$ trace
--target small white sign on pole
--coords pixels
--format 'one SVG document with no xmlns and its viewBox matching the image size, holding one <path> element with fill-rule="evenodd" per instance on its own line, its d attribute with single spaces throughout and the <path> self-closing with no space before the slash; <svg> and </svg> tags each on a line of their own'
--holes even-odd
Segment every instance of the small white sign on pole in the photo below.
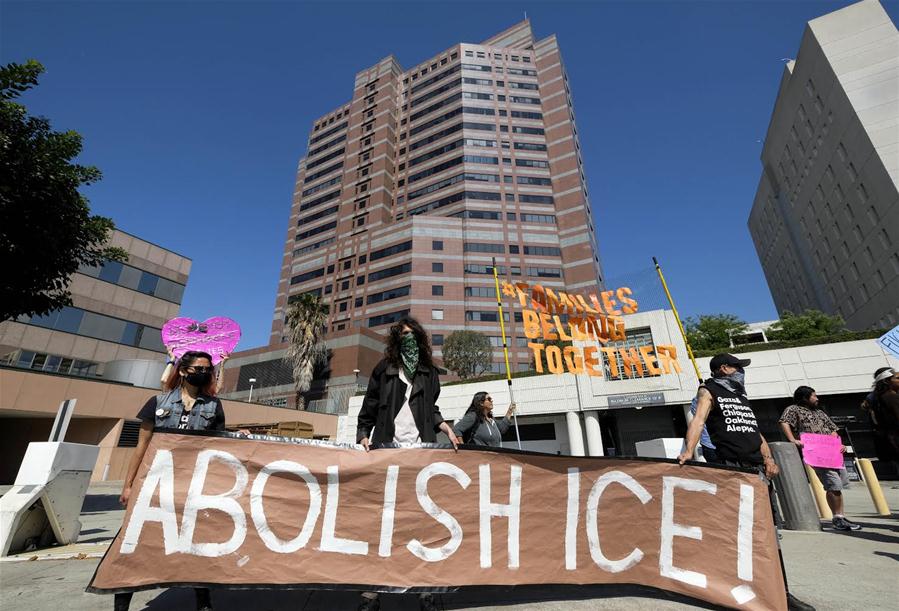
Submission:
<svg viewBox="0 0 899 611">
<path fill-rule="evenodd" d="M 899 358 L 899 325 L 898 325 L 886 333 L 878 339 L 878 343 L 883 349 L 897 358 Z"/>
</svg>

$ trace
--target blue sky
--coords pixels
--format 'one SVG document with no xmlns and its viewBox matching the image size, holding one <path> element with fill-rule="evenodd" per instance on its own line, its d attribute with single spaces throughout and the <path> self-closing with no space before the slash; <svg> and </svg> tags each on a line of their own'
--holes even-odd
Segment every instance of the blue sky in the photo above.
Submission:
<svg viewBox="0 0 899 611">
<path fill-rule="evenodd" d="M 120 228 L 194 259 L 181 314 L 201 319 L 220 314 L 237 319 L 244 329 L 243 349 L 267 343 L 297 162 L 302 155 L 311 121 L 350 99 L 354 74 L 392 52 L 403 66 L 413 65 L 460 41 L 479 42 L 520 20 L 526 10 L 538 37 L 556 33 L 568 69 L 605 274 L 611 279 L 651 267 L 651 255 L 659 257 L 683 316 L 728 311 L 753 322 L 777 316 L 746 226 L 760 171 L 759 154 L 783 68 L 781 59 L 795 56 L 806 21 L 851 3 L 810 1 L 742 2 L 405 2 L 401 3 L 199 2 L 4 2 L 0 8 L 0 58 L 5 62 L 37 58 L 47 69 L 39 87 L 23 99 L 33 113 L 48 116 L 56 129 L 75 129 L 84 135 L 82 162 L 99 166 L 105 179 L 86 190 L 94 212 L 112 217 Z M 883 3 L 895 22 L 899 7 Z"/>
</svg>

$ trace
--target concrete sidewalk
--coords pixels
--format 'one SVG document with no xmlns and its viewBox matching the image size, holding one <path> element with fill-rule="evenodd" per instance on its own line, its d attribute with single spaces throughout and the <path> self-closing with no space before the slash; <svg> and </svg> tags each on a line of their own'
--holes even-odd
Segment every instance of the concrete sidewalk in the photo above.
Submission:
<svg viewBox="0 0 899 611">
<path fill-rule="evenodd" d="M 899 607 L 899 513 L 890 518 L 878 518 L 863 483 L 846 492 L 846 513 L 865 528 L 857 533 L 836 533 L 827 528 L 821 533 L 784 532 L 783 550 L 792 592 L 821 610 L 885 610 Z M 0 598 L 3 610 L 28 611 L 55 609 L 74 611 L 112 608 L 112 598 L 83 592 L 103 552 L 119 528 L 124 513 L 117 501 L 121 483 L 105 483 L 92 486 L 83 508 L 81 537 L 76 545 L 23 554 L 0 562 Z M 628 611 L 642 609 L 664 610 L 709 609 L 713 607 L 675 595 L 646 588 L 626 586 L 533 586 L 525 587 L 479 587 L 437 597 L 444 609 L 579 611 L 593 609 Z M 267 591 L 219 591 L 212 594 L 217 611 L 245 609 L 324 611 L 355 609 L 358 593 L 317 590 Z M 171 589 L 135 593 L 131 609 L 195 609 L 191 590 Z M 383 611 L 418 609 L 414 595 L 382 595 Z M 899 484 L 884 483 L 884 492 L 892 509 L 899 510 Z"/>
</svg>

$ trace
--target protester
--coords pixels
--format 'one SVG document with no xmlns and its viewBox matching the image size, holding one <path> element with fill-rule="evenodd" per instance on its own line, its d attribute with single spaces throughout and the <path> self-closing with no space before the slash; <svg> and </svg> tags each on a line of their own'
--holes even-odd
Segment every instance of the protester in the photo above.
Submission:
<svg viewBox="0 0 899 611">
<path fill-rule="evenodd" d="M 744 368 L 750 364 L 750 359 L 740 359 L 730 354 L 718 354 L 711 359 L 710 366 L 712 376 L 701 385 L 696 396 L 696 413 L 688 428 L 685 440 L 686 447 L 677 459 L 681 465 L 692 458 L 705 425 L 717 452 L 718 462 L 722 464 L 756 470 L 768 487 L 773 515 L 777 515 L 773 486 L 770 481 L 779 471 L 766 441 L 760 431 L 744 386 L 745 376 Z M 814 607 L 796 598 L 787 590 L 788 609 L 799 611 L 813 611 Z M 785 587 L 787 582 L 784 574 Z"/>
<path fill-rule="evenodd" d="M 150 398 L 137 414 L 141 424 L 137 446 L 130 461 L 120 502 L 126 506 L 131 495 L 133 481 L 155 430 L 167 428 L 176 429 L 225 431 L 225 416 L 221 401 L 215 397 L 216 393 L 211 356 L 206 352 L 190 351 L 181 356 L 176 367 L 172 368 L 164 386 L 165 392 Z M 210 611 L 212 607 L 210 593 L 207 588 L 195 588 L 197 611 Z M 115 595 L 114 611 L 127 611 L 133 593 L 119 593 Z"/>
<path fill-rule="evenodd" d="M 173 368 L 175 367 L 177 360 L 174 354 L 173 348 L 166 346 L 167 355 L 166 366 L 163 371 L 160 382 L 162 390 L 165 390 L 166 384 L 171 374 Z M 221 393 L 224 380 L 223 375 L 224 367 L 224 363 L 230 358 L 230 354 L 223 354 L 219 365 L 216 369 L 216 386 L 215 390 L 216 394 Z"/>
<path fill-rule="evenodd" d="M 405 316 L 390 328 L 385 350 L 385 357 L 377 364 L 372 372 L 357 422 L 357 442 L 369 451 L 371 444 L 436 442 L 436 431 L 444 431 L 455 450 L 460 443 L 452 429 L 444 420 L 436 403 L 440 393 L 438 372 L 433 363 L 428 335 L 415 319 Z M 377 592 L 364 592 L 358 607 L 359 611 L 376 611 L 381 607 Z M 430 611 L 438 609 L 431 594 L 420 594 L 419 599 L 420 610 Z"/>
<path fill-rule="evenodd" d="M 475 394 L 469 407 L 461 420 L 454 425 L 453 430 L 457 437 L 462 438 L 465 443 L 493 447 L 502 447 L 502 437 L 508 430 L 512 424 L 510 419 L 516 408 L 516 404 L 512 401 L 503 419 L 496 421 L 493 416 L 493 401 L 488 393 L 482 391 Z"/>
<path fill-rule="evenodd" d="M 838 427 L 824 411 L 814 389 L 807 386 L 799 386 L 794 393 L 794 404 L 786 408 L 779 421 L 787 440 L 802 449 L 803 443 L 795 437 L 804 433 L 838 436 Z M 860 530 L 861 526 L 845 518 L 844 514 L 842 490 L 849 487 L 849 478 L 845 468 L 836 469 L 819 467 L 812 467 L 825 489 L 827 502 L 833 514 L 833 529 L 841 531 L 851 531 Z M 841 446 L 841 451 L 845 453 L 845 446 Z"/>
<path fill-rule="evenodd" d="M 869 413 L 874 427 L 877 455 L 880 460 L 899 462 L 899 372 L 892 368 L 886 367 L 874 371 L 874 387 L 872 391 L 863 402 L 861 407 Z"/>
</svg>

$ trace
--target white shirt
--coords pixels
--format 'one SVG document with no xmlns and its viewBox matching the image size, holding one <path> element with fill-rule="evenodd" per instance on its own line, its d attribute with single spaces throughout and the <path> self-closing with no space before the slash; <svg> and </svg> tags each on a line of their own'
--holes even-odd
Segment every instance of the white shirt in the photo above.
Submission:
<svg viewBox="0 0 899 611">
<path fill-rule="evenodd" d="M 399 367 L 399 378 L 405 385 L 405 395 L 403 405 L 397 414 L 394 421 L 395 432 L 394 435 L 394 442 L 401 443 L 416 443 L 420 442 L 420 434 L 414 419 L 409 402 L 412 389 L 412 384 L 407 378 L 403 367 Z"/>
</svg>

